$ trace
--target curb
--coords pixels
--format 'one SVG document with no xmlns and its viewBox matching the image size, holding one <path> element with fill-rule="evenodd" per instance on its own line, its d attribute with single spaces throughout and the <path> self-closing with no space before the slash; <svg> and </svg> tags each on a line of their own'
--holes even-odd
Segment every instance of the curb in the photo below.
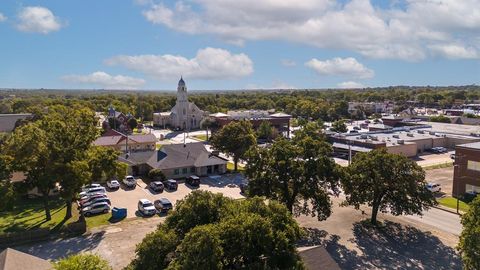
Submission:
<svg viewBox="0 0 480 270">
<path fill-rule="evenodd" d="M 461 211 L 459 212 L 461 213 L 458 213 L 454 210 L 450 210 L 452 209 L 448 208 L 441 206 L 432 206 L 432 208 L 434 208 L 447 212 L 460 216 L 462 216 Z"/>
</svg>

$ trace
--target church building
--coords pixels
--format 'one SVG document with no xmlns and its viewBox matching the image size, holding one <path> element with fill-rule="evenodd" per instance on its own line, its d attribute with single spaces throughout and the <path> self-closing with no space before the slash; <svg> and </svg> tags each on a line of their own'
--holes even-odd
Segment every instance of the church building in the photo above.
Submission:
<svg viewBox="0 0 480 270">
<path fill-rule="evenodd" d="M 170 112 L 166 112 L 154 113 L 153 118 L 153 125 L 159 127 L 164 128 L 169 127 L 173 129 L 184 130 L 188 130 L 199 129 L 201 120 L 205 117 L 205 112 L 201 110 L 192 102 L 188 102 L 188 98 L 187 87 L 182 77 L 178 83 L 177 92 L 177 96 L 176 105 L 172 108 Z"/>
</svg>

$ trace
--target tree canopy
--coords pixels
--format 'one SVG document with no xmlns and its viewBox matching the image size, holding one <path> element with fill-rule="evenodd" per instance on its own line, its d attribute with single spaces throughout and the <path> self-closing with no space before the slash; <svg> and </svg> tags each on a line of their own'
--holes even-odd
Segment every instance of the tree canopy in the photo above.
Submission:
<svg viewBox="0 0 480 270">
<path fill-rule="evenodd" d="M 348 168 L 346 176 L 342 178 L 342 186 L 346 196 L 345 204 L 354 206 L 358 209 L 361 205 L 366 204 L 372 208 L 371 223 L 376 224 L 378 211 L 385 212 L 389 212 L 394 215 L 411 214 L 417 214 L 421 215 L 422 211 L 436 204 L 436 201 L 432 193 L 427 189 L 425 179 L 425 173 L 423 169 L 413 161 L 402 155 L 388 153 L 386 148 L 380 148 L 367 153 L 357 153 L 354 157 L 352 163 Z"/>
<path fill-rule="evenodd" d="M 471 270 L 480 269 L 480 196 L 478 196 L 470 203 L 468 212 L 462 216 L 461 222 L 463 226 L 463 230 L 460 236 L 460 240 L 458 246 L 463 261 L 464 269 Z"/>
<path fill-rule="evenodd" d="M 54 269 L 57 270 L 110 270 L 112 269 L 107 261 L 97 255 L 92 254 L 88 254 L 78 254 L 69 256 L 54 263 Z"/>
<path fill-rule="evenodd" d="M 212 146 L 217 150 L 219 150 L 233 156 L 234 164 L 234 168 L 236 172 L 237 170 L 238 162 L 245 157 L 245 153 L 249 150 L 249 148 L 256 144 L 256 139 L 255 134 L 253 130 L 252 125 L 249 121 L 241 120 L 243 121 L 234 121 L 228 124 L 223 127 L 212 136 L 211 141 Z"/>
<path fill-rule="evenodd" d="M 247 164 L 245 173 L 249 180 L 248 191 L 248 196 L 263 196 L 267 198 L 277 200 L 285 205 L 289 211 L 295 214 L 311 214 L 321 220 L 325 219 L 331 214 L 331 203 L 329 197 L 328 190 L 338 194 L 338 185 L 342 170 L 331 157 L 332 147 L 325 141 L 317 123 L 311 122 L 302 130 L 296 133 L 293 141 L 282 138 L 277 139 L 270 148 L 252 148 L 248 153 Z"/>
<path fill-rule="evenodd" d="M 137 246 L 135 258 L 127 269 L 259 269 L 267 267 L 271 269 L 303 269 L 303 265 L 295 249 L 295 243 L 301 235 L 300 229 L 285 207 L 273 201 L 266 203 L 261 198 L 255 198 L 238 201 L 205 191 L 194 191 L 178 203 L 177 207 L 167 218 L 166 222 L 160 225 L 157 230 L 147 235 L 141 243 Z"/>
<path fill-rule="evenodd" d="M 340 133 L 344 133 L 348 131 L 347 127 L 344 120 L 339 120 L 332 123 L 331 131 Z"/>
</svg>

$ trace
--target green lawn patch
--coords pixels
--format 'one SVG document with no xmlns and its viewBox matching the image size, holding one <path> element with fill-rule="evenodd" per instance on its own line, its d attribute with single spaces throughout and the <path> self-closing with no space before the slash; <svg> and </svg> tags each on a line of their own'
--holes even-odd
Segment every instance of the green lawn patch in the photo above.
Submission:
<svg viewBox="0 0 480 270">
<path fill-rule="evenodd" d="M 450 197 L 443 197 L 445 198 L 441 198 L 437 199 L 438 203 L 443 206 L 454 209 L 456 210 L 457 200 L 456 198 Z M 469 207 L 470 206 L 466 203 L 460 200 L 459 203 L 459 209 L 464 212 L 468 211 Z"/>
<path fill-rule="evenodd" d="M 206 134 L 201 134 L 199 135 L 194 135 L 193 137 L 197 139 L 202 141 L 206 141 L 207 139 L 207 138 Z"/>
<path fill-rule="evenodd" d="M 425 170 L 430 170 L 435 169 L 448 168 L 453 166 L 453 162 L 447 162 L 445 163 L 444 163 L 432 165 L 426 166 L 422 168 Z"/>
<path fill-rule="evenodd" d="M 227 170 L 234 171 L 234 163 L 232 162 L 228 162 L 227 165 Z M 244 167 L 239 164 L 238 163 L 238 168 L 237 168 L 239 172 L 244 171 L 245 171 L 245 167 Z"/>
<path fill-rule="evenodd" d="M 73 217 L 68 220 L 64 221 L 66 210 L 65 203 L 61 199 L 55 198 L 50 201 L 50 205 L 52 218 L 48 223 L 45 219 L 45 213 L 41 199 L 19 199 L 15 204 L 14 208 L 10 211 L 0 212 L 0 233 L 18 232 L 41 228 L 50 229 L 54 229 L 55 227 L 65 225 L 74 222 L 78 220 L 78 212 L 76 209 L 76 204 L 72 205 Z"/>
<path fill-rule="evenodd" d="M 86 217 L 85 219 L 87 224 L 87 228 L 91 229 L 92 228 L 105 225 L 109 225 L 110 223 L 111 213 L 109 212 L 110 213 L 95 215 L 96 216 Z"/>
</svg>

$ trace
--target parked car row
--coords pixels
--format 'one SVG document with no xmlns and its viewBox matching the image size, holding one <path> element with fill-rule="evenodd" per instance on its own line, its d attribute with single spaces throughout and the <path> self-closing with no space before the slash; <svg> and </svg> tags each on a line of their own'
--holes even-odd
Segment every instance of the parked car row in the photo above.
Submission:
<svg viewBox="0 0 480 270">
<path fill-rule="evenodd" d="M 159 181 L 154 181 L 149 184 L 149 188 L 153 191 L 157 193 L 161 193 L 166 189 L 170 191 L 174 191 L 178 189 L 178 184 L 176 180 L 170 179 L 163 182 Z"/>
<path fill-rule="evenodd" d="M 429 150 L 433 153 L 445 153 L 449 151 L 444 147 L 434 147 Z"/>
<path fill-rule="evenodd" d="M 78 206 L 82 214 L 86 216 L 90 216 L 95 214 L 104 213 L 108 213 L 110 210 L 111 202 L 106 193 L 106 189 L 98 184 L 91 184 L 83 187 L 82 191 L 79 195 L 80 197 L 78 201 Z"/>
<path fill-rule="evenodd" d="M 160 198 L 162 199 L 155 200 L 153 204 L 149 199 L 140 199 L 138 203 L 138 212 L 145 216 L 152 216 L 158 213 L 168 213 L 173 207 L 172 203 L 166 198 Z"/>
</svg>

